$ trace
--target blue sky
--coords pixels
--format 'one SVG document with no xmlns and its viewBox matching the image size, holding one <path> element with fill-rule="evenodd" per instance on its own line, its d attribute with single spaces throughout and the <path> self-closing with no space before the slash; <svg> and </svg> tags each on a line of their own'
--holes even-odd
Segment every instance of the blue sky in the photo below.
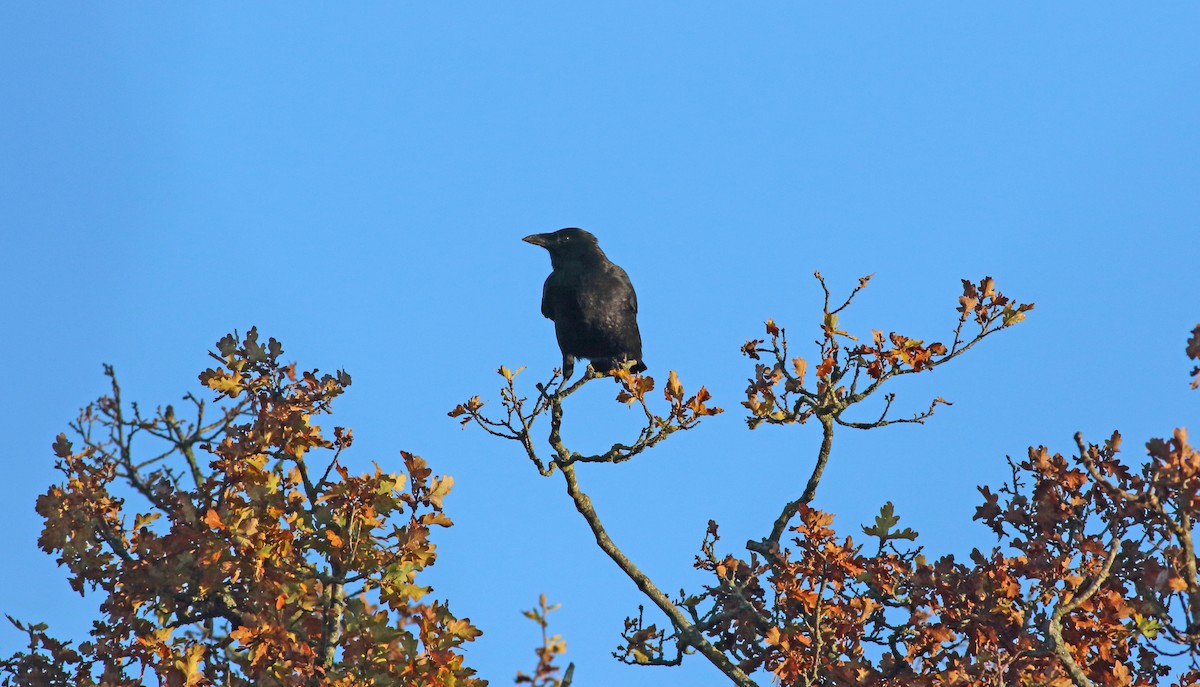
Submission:
<svg viewBox="0 0 1200 687">
<path fill-rule="evenodd" d="M 583 466 L 579 476 L 619 544 L 667 590 L 699 583 L 690 566 L 709 517 L 721 522 L 725 545 L 765 533 L 782 503 L 802 491 L 817 444 L 817 426 L 746 430 L 737 407 L 752 366 L 737 351 L 772 316 L 800 343 L 816 336 L 820 298 L 814 268 L 843 293 L 864 273 L 877 276 L 842 322 L 856 333 L 894 329 L 927 341 L 947 338 L 961 278 L 993 276 L 1004 293 L 1038 305 L 1027 321 L 939 371 L 895 384 L 900 409 L 918 409 L 939 394 L 954 402 L 927 425 L 839 435 L 817 502 L 851 535 L 889 499 L 933 554 L 992 545 L 985 527 L 971 523 L 979 484 L 997 484 L 1029 444 L 1069 450 L 1075 430 L 1097 439 L 1120 427 L 1132 457 L 1140 443 L 1194 420 L 1199 396 L 1186 390 L 1185 337 L 1200 319 L 1196 269 L 1200 207 L 1200 5 L 1047 4 L 607 3 L 602 7 L 532 2 L 433 4 L 70 4 L 7 4 L 0 8 L 0 231 L 7 393 L 0 395 L 8 473 L 0 487 L 5 565 L 0 610 L 81 637 L 98 602 L 73 595 L 52 560 L 38 551 L 34 499 L 55 478 L 49 444 L 80 407 L 105 390 L 101 362 L 115 365 L 128 397 L 153 406 L 194 390 L 209 347 L 226 332 L 256 325 L 305 367 L 349 370 L 355 381 L 335 420 L 356 430 L 351 464 L 399 466 L 399 449 L 414 451 L 457 480 L 431 583 L 485 631 L 468 660 L 497 685 L 532 667 L 536 627 L 518 614 L 542 592 L 563 605 L 552 628 L 566 636 L 579 684 L 721 684 L 717 672 L 695 658 L 674 674 L 620 666 L 608 657 L 624 618 L 642 601 L 593 543 L 557 479 L 541 479 L 514 447 L 459 428 L 444 413 L 473 393 L 495 399 L 500 363 L 543 379 L 559 361 L 551 324 L 537 310 L 548 257 L 519 238 L 569 225 L 588 228 L 635 282 L 650 374 L 678 370 L 685 387 L 706 384 L 729 412 L 623 466 Z M 585 452 L 628 437 L 633 417 L 597 383 L 568 412 L 567 438 Z M 21 637 L 0 628 L 0 654 L 16 650 Z"/>
</svg>

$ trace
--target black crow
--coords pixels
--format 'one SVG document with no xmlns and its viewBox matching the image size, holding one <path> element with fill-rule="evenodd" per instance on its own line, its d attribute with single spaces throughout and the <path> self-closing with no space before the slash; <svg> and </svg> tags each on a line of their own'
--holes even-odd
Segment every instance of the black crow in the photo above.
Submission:
<svg viewBox="0 0 1200 687">
<path fill-rule="evenodd" d="M 634 289 L 626 272 L 608 259 L 591 233 L 578 228 L 565 228 L 555 232 L 526 236 L 523 241 L 546 248 L 550 255 L 553 269 L 544 285 L 541 308 L 543 316 L 554 321 L 558 343 L 562 353 L 564 379 L 571 378 L 576 357 L 588 358 L 596 372 L 604 373 L 633 360 L 633 372 L 641 372 L 647 368 L 642 361 L 642 343 L 636 319 L 637 301 Z"/>
</svg>

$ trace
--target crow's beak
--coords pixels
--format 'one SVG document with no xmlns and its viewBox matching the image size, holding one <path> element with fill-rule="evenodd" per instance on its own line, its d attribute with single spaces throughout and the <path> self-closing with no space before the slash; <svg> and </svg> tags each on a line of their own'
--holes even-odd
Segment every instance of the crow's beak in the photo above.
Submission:
<svg viewBox="0 0 1200 687">
<path fill-rule="evenodd" d="M 545 247 L 547 246 L 546 234 L 533 234 L 523 238 L 522 241 L 535 245 Z"/>
</svg>

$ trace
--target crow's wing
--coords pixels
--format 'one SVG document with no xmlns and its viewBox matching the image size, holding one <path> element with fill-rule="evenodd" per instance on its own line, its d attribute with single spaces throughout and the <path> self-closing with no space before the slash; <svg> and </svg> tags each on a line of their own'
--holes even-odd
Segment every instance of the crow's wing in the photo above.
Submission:
<svg viewBox="0 0 1200 687">
<path fill-rule="evenodd" d="M 555 311 L 553 302 L 554 298 L 552 283 L 553 275 L 550 275 L 544 283 L 542 300 L 541 305 L 541 311 L 544 317 L 548 319 L 555 320 L 554 315 Z"/>
</svg>

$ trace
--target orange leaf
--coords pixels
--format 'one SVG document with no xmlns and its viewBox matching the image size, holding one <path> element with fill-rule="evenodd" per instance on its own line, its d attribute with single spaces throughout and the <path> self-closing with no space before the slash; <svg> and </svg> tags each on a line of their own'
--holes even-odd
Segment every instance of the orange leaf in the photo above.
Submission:
<svg viewBox="0 0 1200 687">
<path fill-rule="evenodd" d="M 210 508 L 207 512 L 203 520 L 211 529 L 220 531 L 219 530 L 223 529 L 223 524 L 218 514 L 214 509 Z"/>
<path fill-rule="evenodd" d="M 818 377 L 825 378 L 829 377 L 833 369 L 835 362 L 834 358 L 832 356 L 824 359 L 820 366 L 817 368 L 816 373 Z"/>
</svg>

